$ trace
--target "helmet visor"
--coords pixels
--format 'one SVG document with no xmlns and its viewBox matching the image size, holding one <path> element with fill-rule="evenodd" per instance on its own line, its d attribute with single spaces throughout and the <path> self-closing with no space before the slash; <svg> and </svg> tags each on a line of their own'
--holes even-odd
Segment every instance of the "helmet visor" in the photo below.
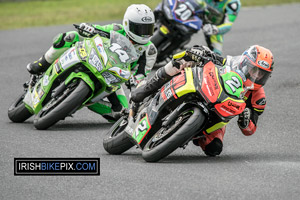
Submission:
<svg viewBox="0 0 300 200">
<path fill-rule="evenodd" d="M 243 72 L 247 79 L 248 79 L 255 83 L 264 86 L 267 81 L 269 78 L 271 74 L 271 72 L 264 70 L 258 67 L 257 66 L 248 56 L 243 56 L 242 62 L 241 63 L 240 70 Z"/>
<path fill-rule="evenodd" d="M 130 21 L 129 22 L 129 30 L 136 35 L 144 37 L 149 37 L 153 35 L 154 28 L 154 24 L 153 23 L 149 24 L 145 24 L 137 23 Z"/>
</svg>

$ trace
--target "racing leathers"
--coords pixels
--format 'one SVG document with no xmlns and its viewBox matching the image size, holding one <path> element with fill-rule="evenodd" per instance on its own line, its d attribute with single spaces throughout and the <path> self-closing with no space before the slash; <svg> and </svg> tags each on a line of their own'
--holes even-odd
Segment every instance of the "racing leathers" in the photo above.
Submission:
<svg viewBox="0 0 300 200">
<path fill-rule="evenodd" d="M 115 31 L 121 34 L 126 36 L 126 32 L 121 24 L 111 24 L 103 26 L 92 24 L 83 23 L 79 26 L 85 31 L 71 31 L 63 33 L 58 34 L 53 40 L 53 44 L 50 48 L 39 60 L 29 64 L 27 66 L 28 71 L 33 74 L 37 74 L 46 71 L 51 64 L 53 62 L 68 49 L 73 46 L 76 42 L 81 41 L 86 37 L 91 37 L 94 29 L 101 30 L 102 34 L 100 35 L 103 37 L 109 37 L 111 30 Z M 135 43 L 134 46 L 138 55 L 140 56 L 138 60 L 131 64 L 132 76 L 133 84 L 137 85 L 141 81 L 150 73 L 156 60 L 157 52 L 156 48 L 151 41 L 146 44 L 139 44 Z M 107 97 L 109 101 L 100 101 L 88 107 L 91 110 L 102 115 L 105 118 L 110 121 L 115 121 L 119 117 L 118 114 L 124 107 L 128 108 L 128 103 L 123 89 L 121 85 L 119 90 Z"/>
<path fill-rule="evenodd" d="M 145 84 L 138 86 L 136 90 L 132 91 L 131 96 L 131 100 L 136 103 L 143 101 L 143 99 L 151 94 L 155 91 L 162 87 L 167 81 L 171 80 L 173 76 L 177 75 L 184 67 L 193 67 L 193 61 L 189 61 L 187 62 L 183 60 L 180 66 L 179 66 L 173 61 L 177 59 L 174 55 L 173 60 L 166 65 L 162 68 L 158 69 L 155 75 L 149 80 Z M 246 103 L 246 107 L 244 111 L 239 115 L 238 120 L 238 125 L 244 135 L 248 136 L 253 134 L 256 130 L 257 123 L 259 115 L 263 113 L 266 103 L 265 98 L 265 94 L 262 86 L 259 90 L 250 90 L 245 94 L 244 99 Z M 199 134 L 199 137 L 195 137 L 193 140 L 194 144 L 201 147 L 205 154 L 209 156 L 214 156 L 218 155 L 222 152 L 223 146 L 223 139 L 225 132 L 225 126 L 217 129 L 212 127 L 217 127 L 213 126 L 220 122 L 218 117 L 208 122 L 210 128 L 203 131 L 203 134 Z M 217 65 L 222 66 L 226 68 L 226 64 L 227 59 L 213 52 L 206 47 L 200 46 L 191 48 L 191 52 L 193 52 L 193 49 L 197 49 L 196 51 L 200 52 L 201 56 L 206 57 L 206 61 L 202 61 L 202 67 L 206 62 L 211 61 Z M 198 58 L 192 58 L 194 61 Z M 190 57 L 194 57 L 191 54 Z"/>
<path fill-rule="evenodd" d="M 257 126 L 258 118 L 263 112 L 265 108 L 266 104 L 266 99 L 264 90 L 263 86 L 257 90 L 250 90 L 245 94 L 244 99 L 246 103 L 246 107 L 243 113 L 239 114 L 238 125 L 241 131 L 245 136 L 249 136 L 255 133 Z M 224 125 L 223 127 L 210 133 L 207 130 L 202 133 L 206 136 L 204 137 L 197 138 L 193 140 L 194 144 L 202 148 L 206 155 L 210 156 L 214 156 L 218 155 L 222 152 L 223 144 L 223 140 L 225 132 L 226 127 Z M 245 119 L 244 115 L 248 114 L 249 111 L 249 116 Z M 246 124 L 246 126 L 242 125 Z"/>
<path fill-rule="evenodd" d="M 225 0 L 219 1 L 211 0 L 199 0 L 199 3 L 203 3 L 205 1 L 207 7 L 207 11 L 205 14 L 205 18 L 204 22 L 203 31 L 208 47 L 216 53 L 220 55 L 222 54 L 223 42 L 223 35 L 231 30 L 233 24 L 241 8 L 241 4 L 240 0 Z"/>
</svg>

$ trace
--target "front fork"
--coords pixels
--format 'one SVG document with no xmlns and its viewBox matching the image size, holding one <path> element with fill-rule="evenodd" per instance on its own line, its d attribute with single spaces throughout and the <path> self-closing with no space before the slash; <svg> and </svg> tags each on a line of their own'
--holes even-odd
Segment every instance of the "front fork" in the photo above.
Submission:
<svg viewBox="0 0 300 200">
<path fill-rule="evenodd" d="M 135 117 L 136 114 L 139 108 L 139 103 L 137 103 L 133 102 L 130 107 L 129 114 L 129 116 L 127 117 L 131 118 Z"/>
</svg>

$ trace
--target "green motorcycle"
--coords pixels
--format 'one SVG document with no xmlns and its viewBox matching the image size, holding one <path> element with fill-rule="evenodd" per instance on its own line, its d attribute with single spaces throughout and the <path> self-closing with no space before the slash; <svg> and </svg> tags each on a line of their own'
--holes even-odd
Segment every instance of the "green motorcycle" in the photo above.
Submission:
<svg viewBox="0 0 300 200">
<path fill-rule="evenodd" d="M 99 33 L 91 38 L 86 38 L 82 41 L 78 42 L 72 47 L 63 53 L 48 69 L 43 75 L 31 75 L 31 80 L 24 84 L 24 92 L 10 107 L 8 111 L 8 116 L 11 121 L 19 123 L 24 121 L 34 115 L 34 125 L 37 129 L 42 130 L 46 129 L 85 106 L 90 106 L 108 96 L 119 89 L 121 83 L 128 81 L 131 75 L 130 64 L 138 59 L 138 56 L 133 45 L 126 37 L 112 30 L 109 36 L 111 38 L 101 37 Z"/>
</svg>

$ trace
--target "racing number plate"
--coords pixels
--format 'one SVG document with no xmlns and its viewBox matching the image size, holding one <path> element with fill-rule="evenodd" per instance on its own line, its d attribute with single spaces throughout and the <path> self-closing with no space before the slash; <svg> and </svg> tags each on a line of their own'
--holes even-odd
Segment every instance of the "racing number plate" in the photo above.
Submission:
<svg viewBox="0 0 300 200">
<path fill-rule="evenodd" d="M 151 128 L 151 123 L 150 125 L 149 121 L 147 113 L 145 117 L 141 119 L 132 136 L 135 141 L 136 139 L 136 141 L 139 145 L 143 140 Z"/>
</svg>

